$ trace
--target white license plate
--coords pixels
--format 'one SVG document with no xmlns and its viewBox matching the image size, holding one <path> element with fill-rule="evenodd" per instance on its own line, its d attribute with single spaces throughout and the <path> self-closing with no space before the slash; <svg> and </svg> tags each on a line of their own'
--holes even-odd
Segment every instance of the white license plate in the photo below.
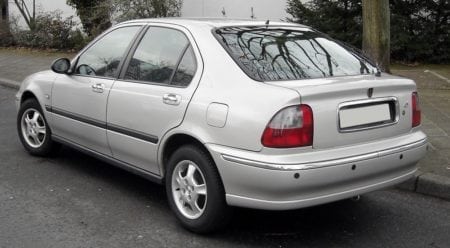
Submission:
<svg viewBox="0 0 450 248">
<path fill-rule="evenodd" d="M 345 109 L 340 110 L 339 114 L 340 118 L 340 128 L 343 129 L 347 128 L 375 123 L 385 122 L 391 120 L 391 116 L 389 104 L 385 104 L 373 105 L 369 106 L 353 108 Z"/>
</svg>

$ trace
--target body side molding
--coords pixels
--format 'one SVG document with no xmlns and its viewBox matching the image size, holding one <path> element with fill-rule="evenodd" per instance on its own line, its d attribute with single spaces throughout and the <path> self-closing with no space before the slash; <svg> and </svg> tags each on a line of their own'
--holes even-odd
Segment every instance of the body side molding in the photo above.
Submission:
<svg viewBox="0 0 450 248">
<path fill-rule="evenodd" d="M 159 140 L 159 138 L 153 135 L 144 133 L 136 130 L 132 130 L 127 128 L 112 124 L 108 124 L 105 122 L 97 120 L 81 115 L 66 111 L 58 108 L 52 107 L 46 104 L 45 106 L 46 111 L 78 121 L 101 128 L 112 131 L 139 139 L 152 143 L 157 144 Z"/>
</svg>

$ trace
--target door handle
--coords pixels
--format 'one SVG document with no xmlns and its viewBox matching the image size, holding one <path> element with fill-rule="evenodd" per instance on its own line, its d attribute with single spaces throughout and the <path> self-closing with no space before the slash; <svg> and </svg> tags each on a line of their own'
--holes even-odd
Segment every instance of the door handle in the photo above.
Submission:
<svg viewBox="0 0 450 248">
<path fill-rule="evenodd" d="M 163 102 L 166 104 L 170 105 L 174 105 L 176 106 L 180 104 L 181 102 L 181 96 L 179 95 L 168 93 L 170 94 L 164 94 L 163 98 Z"/>
<path fill-rule="evenodd" d="M 104 92 L 105 84 L 99 83 L 97 84 L 95 84 L 91 85 L 92 89 L 93 92 L 100 93 Z"/>
</svg>

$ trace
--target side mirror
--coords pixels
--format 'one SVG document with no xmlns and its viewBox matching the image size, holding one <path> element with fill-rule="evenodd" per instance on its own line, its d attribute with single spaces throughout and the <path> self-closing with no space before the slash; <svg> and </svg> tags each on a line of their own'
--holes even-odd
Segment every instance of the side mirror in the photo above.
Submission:
<svg viewBox="0 0 450 248">
<path fill-rule="evenodd" d="M 69 72 L 71 64 L 70 65 L 70 60 L 66 58 L 59 58 L 52 63 L 51 68 L 54 72 L 61 74 L 66 74 Z"/>
</svg>

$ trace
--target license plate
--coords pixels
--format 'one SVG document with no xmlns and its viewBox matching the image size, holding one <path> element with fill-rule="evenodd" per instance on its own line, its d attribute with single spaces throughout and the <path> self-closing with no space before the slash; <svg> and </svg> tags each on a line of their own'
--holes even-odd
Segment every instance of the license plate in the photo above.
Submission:
<svg viewBox="0 0 450 248">
<path fill-rule="evenodd" d="M 344 109 L 340 109 L 339 114 L 340 128 L 343 129 L 353 127 L 369 125 L 371 124 L 384 123 L 388 121 L 392 121 L 391 116 L 389 103 L 380 104 L 368 106 L 352 108 Z"/>
</svg>

